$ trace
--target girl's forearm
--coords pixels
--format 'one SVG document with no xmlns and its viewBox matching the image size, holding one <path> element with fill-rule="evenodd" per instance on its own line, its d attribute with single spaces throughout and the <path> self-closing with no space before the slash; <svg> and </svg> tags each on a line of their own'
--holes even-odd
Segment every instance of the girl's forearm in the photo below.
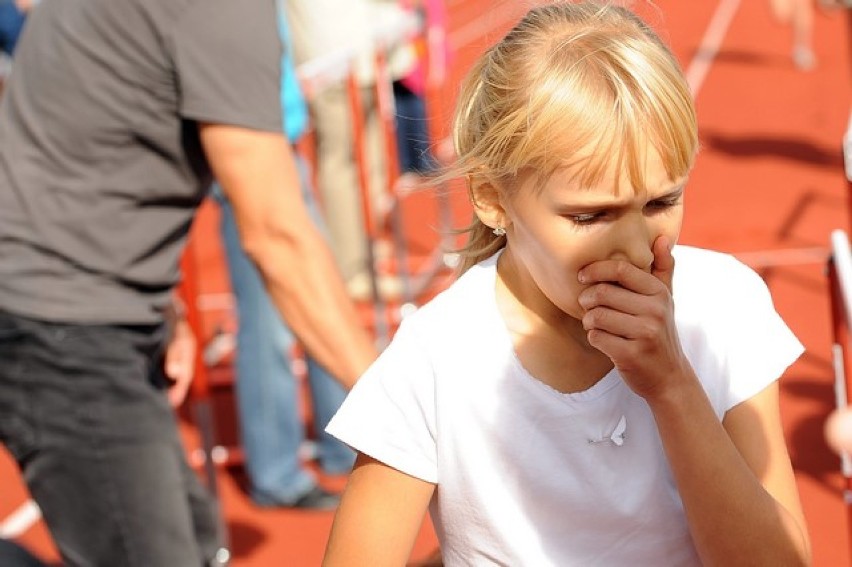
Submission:
<svg viewBox="0 0 852 567">
<path fill-rule="evenodd" d="M 807 565 L 811 561 L 806 529 L 795 516 L 767 491 L 750 467 L 715 414 L 705 393 L 694 375 L 684 376 L 679 387 L 649 402 L 682 500 L 692 536 L 704 565 Z"/>
</svg>

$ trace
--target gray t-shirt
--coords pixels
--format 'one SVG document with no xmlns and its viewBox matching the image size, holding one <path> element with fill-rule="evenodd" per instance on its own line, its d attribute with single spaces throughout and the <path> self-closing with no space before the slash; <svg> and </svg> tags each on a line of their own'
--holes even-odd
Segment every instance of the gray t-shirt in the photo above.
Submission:
<svg viewBox="0 0 852 567">
<path fill-rule="evenodd" d="M 211 176 L 199 142 L 196 121 L 236 125 L 264 131 L 283 131 L 279 97 L 281 49 L 274 0 L 44 0 L 30 16 L 16 51 L 15 65 L 0 107 L 0 310 L 49 321 L 138 324 L 159 322 L 171 289 L 179 278 L 179 259 L 194 212 L 206 192 Z"/>
</svg>

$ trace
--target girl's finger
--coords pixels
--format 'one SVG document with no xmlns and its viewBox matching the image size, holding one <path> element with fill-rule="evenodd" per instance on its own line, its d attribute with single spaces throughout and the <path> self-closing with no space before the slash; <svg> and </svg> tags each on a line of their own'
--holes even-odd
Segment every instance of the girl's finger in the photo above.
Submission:
<svg viewBox="0 0 852 567">
<path fill-rule="evenodd" d="M 649 273 L 638 268 L 626 260 L 601 260 L 590 264 L 581 269 L 578 275 L 578 279 L 582 284 L 591 285 L 604 282 L 617 284 L 631 291 L 645 295 L 652 295 L 659 292 L 662 288 L 660 280 Z"/>
<path fill-rule="evenodd" d="M 660 236 L 655 241 L 653 246 L 654 260 L 652 267 L 652 274 L 659 280 L 671 291 L 675 262 L 674 258 L 671 252 L 672 243 L 669 242 L 668 238 L 664 236 Z"/>
<path fill-rule="evenodd" d="M 653 313 L 656 302 L 652 297 L 640 294 L 621 286 L 606 282 L 593 285 L 583 290 L 578 297 L 578 302 L 586 311 L 599 307 L 606 307 L 632 315 L 648 314 Z"/>
</svg>

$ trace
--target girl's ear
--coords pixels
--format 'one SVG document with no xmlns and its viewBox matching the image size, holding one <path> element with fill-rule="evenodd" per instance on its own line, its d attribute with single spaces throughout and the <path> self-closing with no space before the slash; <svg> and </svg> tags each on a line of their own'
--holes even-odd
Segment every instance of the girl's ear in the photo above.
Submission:
<svg viewBox="0 0 852 567">
<path fill-rule="evenodd" d="M 501 192 L 493 182 L 482 176 L 477 176 L 470 179 L 469 186 L 470 199 L 476 215 L 482 223 L 492 228 L 506 228 L 509 222 L 508 216 L 503 206 Z"/>
</svg>

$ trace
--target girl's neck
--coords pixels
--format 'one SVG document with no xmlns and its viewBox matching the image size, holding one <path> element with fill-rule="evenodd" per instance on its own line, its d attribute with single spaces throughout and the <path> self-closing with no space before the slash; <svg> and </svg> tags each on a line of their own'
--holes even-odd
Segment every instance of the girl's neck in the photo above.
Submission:
<svg viewBox="0 0 852 567">
<path fill-rule="evenodd" d="M 612 363 L 605 355 L 590 345 L 582 322 L 559 309 L 540 292 L 518 284 L 518 279 L 510 262 L 505 262 L 498 270 L 496 293 L 498 309 L 511 336 L 516 354 L 527 371 L 538 380 L 563 393 L 571 393 L 586 390 L 606 375 L 612 368 Z"/>
<path fill-rule="evenodd" d="M 497 270 L 497 295 L 501 311 L 510 330 L 521 335 L 537 335 L 559 337 L 575 343 L 582 348 L 588 347 L 586 334 L 581 321 L 563 311 L 551 302 L 532 281 L 524 266 L 519 265 L 508 250 L 504 250 L 498 261 Z"/>
</svg>

